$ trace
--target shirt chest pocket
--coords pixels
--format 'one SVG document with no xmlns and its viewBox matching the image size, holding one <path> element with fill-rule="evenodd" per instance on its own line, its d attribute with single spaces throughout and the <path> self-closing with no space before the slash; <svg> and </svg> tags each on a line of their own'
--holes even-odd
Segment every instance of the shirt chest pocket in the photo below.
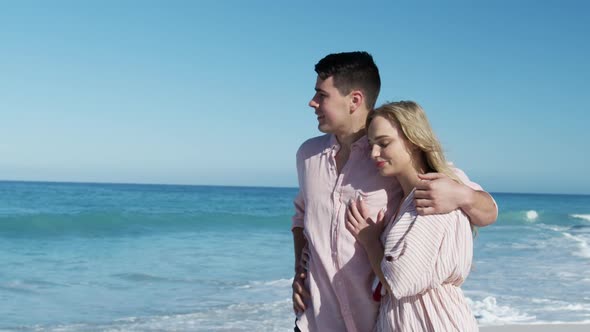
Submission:
<svg viewBox="0 0 590 332">
<path fill-rule="evenodd" d="M 350 199 L 357 201 L 362 200 L 364 204 L 368 207 L 370 216 L 374 221 L 379 211 L 384 208 L 387 209 L 387 195 L 385 190 L 370 191 L 365 191 L 357 189 L 350 195 L 351 197 Z"/>
</svg>

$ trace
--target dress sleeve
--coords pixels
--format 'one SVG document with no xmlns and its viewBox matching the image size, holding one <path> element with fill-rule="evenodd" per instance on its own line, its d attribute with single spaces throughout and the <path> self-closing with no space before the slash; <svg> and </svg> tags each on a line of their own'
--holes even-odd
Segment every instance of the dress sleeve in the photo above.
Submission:
<svg viewBox="0 0 590 332">
<path fill-rule="evenodd" d="M 399 298 L 421 294 L 429 289 L 438 287 L 442 282 L 436 272 L 436 264 L 439 259 L 441 247 L 445 239 L 447 231 L 455 220 L 453 212 L 444 215 L 415 216 L 404 215 L 398 222 L 390 231 L 402 234 L 399 241 L 392 246 L 386 245 L 386 250 L 381 264 L 381 268 L 394 298 Z"/>
</svg>

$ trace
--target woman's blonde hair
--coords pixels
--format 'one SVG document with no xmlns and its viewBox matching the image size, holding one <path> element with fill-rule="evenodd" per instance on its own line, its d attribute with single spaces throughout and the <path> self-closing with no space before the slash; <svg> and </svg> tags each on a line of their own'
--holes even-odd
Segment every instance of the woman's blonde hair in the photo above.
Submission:
<svg viewBox="0 0 590 332">
<path fill-rule="evenodd" d="M 407 139 L 421 151 L 428 168 L 426 172 L 437 172 L 445 174 L 457 182 L 462 183 L 451 169 L 446 160 L 442 148 L 431 127 L 424 111 L 418 104 L 412 101 L 401 101 L 387 103 L 377 108 L 369 114 L 366 124 L 367 128 L 375 117 L 380 116 L 398 125 L 401 129 Z"/>
<path fill-rule="evenodd" d="M 398 125 L 408 140 L 421 151 L 423 157 L 426 163 L 426 172 L 436 172 L 445 174 L 450 178 L 459 183 L 463 183 L 451 168 L 446 160 L 440 143 L 436 137 L 431 127 L 424 111 L 416 102 L 410 101 L 400 101 L 398 102 L 390 102 L 383 105 L 370 112 L 366 124 L 367 129 L 375 117 L 380 116 Z M 472 231 L 476 232 L 476 229 L 471 225 Z"/>
</svg>

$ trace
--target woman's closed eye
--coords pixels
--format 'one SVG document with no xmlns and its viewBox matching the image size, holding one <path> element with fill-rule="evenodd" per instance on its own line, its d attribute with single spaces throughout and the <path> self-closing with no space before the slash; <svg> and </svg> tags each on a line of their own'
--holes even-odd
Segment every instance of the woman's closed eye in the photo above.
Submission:
<svg viewBox="0 0 590 332">
<path fill-rule="evenodd" d="M 390 143 L 390 141 L 380 141 L 376 143 L 379 147 L 383 148 L 387 147 Z"/>
</svg>

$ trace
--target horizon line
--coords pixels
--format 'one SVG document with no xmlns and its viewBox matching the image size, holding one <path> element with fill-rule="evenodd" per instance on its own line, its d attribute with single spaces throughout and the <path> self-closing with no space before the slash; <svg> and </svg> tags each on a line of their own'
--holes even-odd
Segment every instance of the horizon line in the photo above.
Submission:
<svg viewBox="0 0 590 332">
<path fill-rule="evenodd" d="M 107 181 L 103 182 L 91 181 L 66 181 L 44 180 L 8 180 L 0 179 L 0 183 L 36 183 L 59 184 L 66 184 L 81 185 L 85 184 L 90 185 L 125 185 L 148 186 L 174 186 L 197 187 L 214 187 L 237 188 L 252 188 L 275 189 L 298 189 L 298 187 L 286 186 L 253 185 L 233 185 L 211 184 L 194 184 L 166 183 L 146 182 L 142 183 L 138 182 L 111 182 Z M 578 196 L 590 196 L 590 193 L 571 193 L 541 192 L 517 192 L 495 191 L 490 191 L 489 194 L 506 194 L 529 195 L 555 195 Z"/>
</svg>

